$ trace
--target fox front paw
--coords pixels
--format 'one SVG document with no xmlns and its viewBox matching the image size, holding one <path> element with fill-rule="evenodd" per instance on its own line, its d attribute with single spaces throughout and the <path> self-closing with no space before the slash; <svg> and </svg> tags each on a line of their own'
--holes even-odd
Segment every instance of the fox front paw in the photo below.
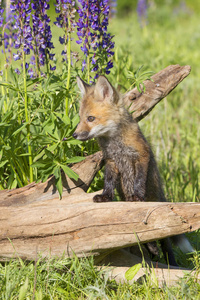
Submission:
<svg viewBox="0 0 200 300">
<path fill-rule="evenodd" d="M 113 200 L 109 197 L 109 196 L 105 194 L 106 195 L 96 195 L 93 197 L 93 201 L 97 203 L 104 202 L 109 202 Z"/>
</svg>

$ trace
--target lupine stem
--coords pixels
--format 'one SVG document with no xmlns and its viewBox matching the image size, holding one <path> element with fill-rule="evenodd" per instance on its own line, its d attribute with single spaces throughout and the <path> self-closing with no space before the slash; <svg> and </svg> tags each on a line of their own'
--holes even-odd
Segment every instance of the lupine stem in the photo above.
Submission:
<svg viewBox="0 0 200 300">
<path fill-rule="evenodd" d="M 32 157 L 32 151 L 30 143 L 30 125 L 28 113 L 28 103 L 27 86 L 26 75 L 25 58 L 25 54 L 23 50 L 22 52 L 23 63 L 23 67 L 24 85 L 24 95 L 25 113 L 25 118 L 27 125 L 27 141 L 28 145 L 29 163 L 30 181 L 31 182 L 33 182 L 33 168 L 31 166 L 33 162 Z"/>
<path fill-rule="evenodd" d="M 87 78 L 89 84 L 90 82 L 90 58 L 89 54 L 90 48 L 89 43 L 88 41 L 87 44 L 86 46 L 88 50 L 87 57 Z M 89 42 L 89 30 L 90 30 L 89 27 L 89 2 L 88 0 L 87 13 L 87 18 L 86 22 L 87 26 L 86 33 L 87 31 L 87 38 Z"/>
<path fill-rule="evenodd" d="M 7 61 L 6 52 L 4 38 L 2 43 L 3 47 L 4 58 L 5 64 L 5 81 L 8 82 L 8 76 L 7 65 Z M 4 101 L 4 107 L 6 113 L 7 110 L 7 106 L 8 92 L 8 88 L 6 88 L 6 99 Z M 4 37 L 5 30 L 6 26 L 9 22 L 7 22 L 6 25 L 4 25 L 2 33 L 2 37 Z M 3 94 L 4 96 L 5 94 L 3 90 L 2 88 Z"/>
<path fill-rule="evenodd" d="M 45 48 L 45 55 L 46 65 L 46 69 L 48 77 L 49 77 L 49 64 L 47 55 L 47 51 Z"/>
<path fill-rule="evenodd" d="M 40 71 L 39 58 L 39 54 L 38 47 L 36 39 L 36 37 L 34 37 L 35 51 L 35 57 L 36 69 L 37 75 L 40 79 Z"/>
<path fill-rule="evenodd" d="M 87 79 L 89 85 L 90 82 L 90 57 L 88 53 L 87 60 Z"/>
<path fill-rule="evenodd" d="M 71 21 L 69 17 L 68 22 L 68 29 L 69 27 L 68 33 L 67 50 L 67 55 L 68 71 L 67 83 L 66 87 L 67 91 L 66 104 L 66 114 L 68 117 L 69 109 L 69 90 L 71 74 Z"/>
</svg>

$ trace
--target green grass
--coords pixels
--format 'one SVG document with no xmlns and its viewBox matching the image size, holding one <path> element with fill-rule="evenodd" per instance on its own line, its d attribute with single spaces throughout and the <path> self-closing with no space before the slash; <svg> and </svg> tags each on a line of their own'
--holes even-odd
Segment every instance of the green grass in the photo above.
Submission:
<svg viewBox="0 0 200 300">
<path fill-rule="evenodd" d="M 141 29 L 137 21 L 137 17 L 134 12 L 122 18 L 112 19 L 109 29 L 115 35 L 116 49 L 119 49 L 119 61 L 115 61 L 114 69 L 109 77 L 112 83 L 116 85 L 120 82 L 124 87 L 123 91 L 129 88 L 131 82 L 127 80 L 123 71 L 128 65 L 129 69 L 135 70 L 144 64 L 144 69 L 157 72 L 171 64 L 191 65 L 192 69 L 191 74 L 169 95 L 157 105 L 154 109 L 140 124 L 143 131 L 150 141 L 158 162 L 166 194 L 168 200 L 175 202 L 199 202 L 200 198 L 199 190 L 200 166 L 200 104 L 199 100 L 200 88 L 199 81 L 200 59 L 200 19 L 199 1 L 188 1 L 190 12 L 181 12 L 174 14 L 173 5 L 163 5 L 151 7 L 149 13 L 149 22 L 146 28 Z M 74 258 L 70 259 L 63 258 L 43 260 L 36 262 L 23 262 L 19 260 L 14 260 L 0 265 L 0 299 L 144 299 L 200 299 L 200 286 L 193 275 L 180 280 L 177 286 L 160 288 L 155 285 L 151 285 L 148 277 L 146 282 L 132 284 L 117 284 L 113 281 L 109 281 L 105 272 L 99 270 L 94 266 L 93 258 L 81 259 Z M 176 258 L 181 266 L 190 266 L 190 260 L 177 249 L 175 250 Z M 200 231 L 187 235 L 194 246 L 199 249 Z M 91 153 L 97 149 L 90 143 L 80 145 L 80 153 Z M 100 172 L 94 181 L 90 191 L 101 187 L 103 180 L 102 172 Z M 58 73 L 61 69 L 60 47 L 56 38 L 55 43 L 58 61 L 57 65 Z M 193 264 L 196 269 L 196 273 L 200 273 L 200 259 L 197 254 L 194 259 Z M 59 30 L 53 26 L 53 35 L 59 35 Z"/>
<path fill-rule="evenodd" d="M 92 257 L 79 259 L 75 256 L 71 259 L 65 258 L 49 259 L 46 261 L 40 259 L 36 262 L 24 262 L 20 260 L 13 260 L 5 264 L 0 264 L 0 299 L 6 300 L 15 299 L 37 299 L 35 300 L 65 299 L 140 299 L 199 299 L 200 286 L 196 279 L 200 271 L 199 267 L 200 259 L 199 255 L 195 257 L 196 263 L 196 270 L 194 274 L 186 274 L 183 278 L 178 281 L 176 286 L 170 287 L 167 286 L 159 287 L 156 281 L 151 281 L 148 277 L 141 283 L 125 284 L 118 284 L 113 280 L 109 280 L 106 269 L 100 269 L 94 266 L 94 262 Z"/>
</svg>

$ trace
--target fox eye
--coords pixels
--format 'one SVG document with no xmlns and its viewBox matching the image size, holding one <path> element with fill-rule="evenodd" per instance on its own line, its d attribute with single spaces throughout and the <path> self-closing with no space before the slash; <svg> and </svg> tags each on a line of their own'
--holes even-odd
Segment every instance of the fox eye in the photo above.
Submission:
<svg viewBox="0 0 200 300">
<path fill-rule="evenodd" d="M 94 116 L 90 116 L 86 119 L 90 122 L 92 122 L 96 119 L 95 118 Z"/>
</svg>

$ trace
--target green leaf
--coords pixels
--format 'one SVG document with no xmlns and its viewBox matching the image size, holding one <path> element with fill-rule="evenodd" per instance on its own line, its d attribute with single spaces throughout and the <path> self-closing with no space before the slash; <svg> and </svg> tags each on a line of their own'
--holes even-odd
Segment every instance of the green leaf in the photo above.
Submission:
<svg viewBox="0 0 200 300">
<path fill-rule="evenodd" d="M 67 140 L 66 142 L 72 145 L 77 145 L 82 144 L 82 141 L 73 139 L 74 140 Z"/>
<path fill-rule="evenodd" d="M 30 154 L 28 153 L 23 153 L 18 155 L 19 157 L 23 156 L 22 157 L 26 156 L 30 156 Z"/>
<path fill-rule="evenodd" d="M 77 113 L 72 120 L 72 129 L 76 127 L 80 120 L 79 116 Z"/>
<path fill-rule="evenodd" d="M 47 149 L 45 149 L 45 153 L 48 158 L 52 160 L 54 160 L 54 155 Z"/>
<path fill-rule="evenodd" d="M 71 169 L 67 166 L 62 164 L 61 163 L 61 167 L 67 176 L 77 181 L 79 177 L 80 176 Z"/>
<path fill-rule="evenodd" d="M 27 276 L 25 282 L 23 286 L 21 286 L 19 293 L 19 300 L 21 300 L 25 299 L 27 293 L 28 287 L 28 278 Z"/>
<path fill-rule="evenodd" d="M 42 81 L 44 79 L 40 78 L 34 78 L 36 79 L 31 79 L 27 80 L 27 87 L 28 87 L 36 83 L 38 83 Z"/>
<path fill-rule="evenodd" d="M 45 166 L 47 164 L 43 161 L 38 161 L 40 162 L 34 162 L 31 166 L 31 167 L 35 167 L 40 168 Z"/>
<path fill-rule="evenodd" d="M 9 88 L 13 88 L 13 85 L 7 82 L 0 81 L 0 86 L 3 86 Z"/>
<path fill-rule="evenodd" d="M 132 280 L 141 268 L 143 266 L 141 265 L 143 264 L 139 263 L 135 265 L 130 268 L 126 271 L 125 276 L 126 280 Z"/>
<path fill-rule="evenodd" d="M 54 144 L 48 147 L 47 150 L 49 151 L 53 151 L 58 147 L 58 143 Z"/>
<path fill-rule="evenodd" d="M 9 161 L 7 160 L 3 161 L 0 163 L 0 168 L 1 168 Z"/>
<path fill-rule="evenodd" d="M 76 163 L 84 160 L 85 158 L 86 157 L 82 157 L 76 156 L 78 157 L 73 157 L 67 160 L 68 165 L 70 163 Z"/>
<path fill-rule="evenodd" d="M 24 122 L 26 123 L 22 123 L 24 124 L 20 126 L 17 130 L 13 132 L 12 136 L 14 136 L 18 133 L 20 132 L 27 126 L 28 122 Z"/>
<path fill-rule="evenodd" d="M 60 170 L 60 167 L 56 167 L 54 170 L 53 174 L 54 174 L 56 181 L 55 179 L 55 184 L 58 190 L 60 199 L 62 198 L 63 188 L 62 182 L 62 178 Z"/>
<path fill-rule="evenodd" d="M 34 157 L 33 161 L 34 163 L 42 157 L 45 153 L 44 148 L 38 155 Z"/>
<path fill-rule="evenodd" d="M 70 118 L 62 113 L 57 112 L 55 113 L 58 118 L 63 121 L 66 125 L 70 125 L 71 121 Z"/>
</svg>

